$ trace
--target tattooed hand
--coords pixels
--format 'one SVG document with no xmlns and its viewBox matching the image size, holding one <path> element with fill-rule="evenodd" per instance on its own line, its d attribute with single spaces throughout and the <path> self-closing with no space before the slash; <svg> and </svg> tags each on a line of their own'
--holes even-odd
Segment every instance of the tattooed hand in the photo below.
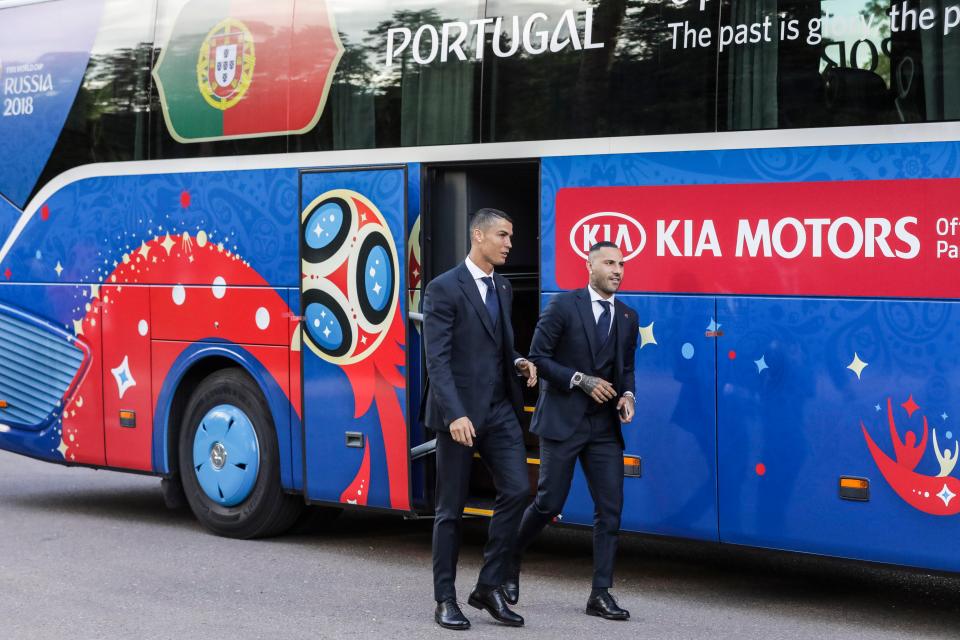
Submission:
<svg viewBox="0 0 960 640">
<path fill-rule="evenodd" d="M 598 403 L 603 403 L 612 399 L 617 395 L 615 389 L 610 383 L 603 379 L 598 377 L 584 375 L 577 385 L 584 392 Z"/>
</svg>

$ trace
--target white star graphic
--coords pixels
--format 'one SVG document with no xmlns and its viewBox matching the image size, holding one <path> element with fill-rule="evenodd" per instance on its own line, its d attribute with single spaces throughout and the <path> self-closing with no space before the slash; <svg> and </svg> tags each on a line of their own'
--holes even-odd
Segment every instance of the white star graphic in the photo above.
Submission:
<svg viewBox="0 0 960 640">
<path fill-rule="evenodd" d="M 376 283 L 374 287 L 373 286 L 373 290 L 378 296 L 382 289 L 382 288 L 379 283 Z"/>
<path fill-rule="evenodd" d="M 760 359 L 754 361 L 754 362 L 758 369 L 758 373 L 762 372 L 765 369 L 769 368 L 765 361 L 765 355 L 762 355 Z"/>
<path fill-rule="evenodd" d="M 322 334 L 323 333 L 325 337 L 329 338 L 331 332 L 328 326 L 323 330 Z"/>
<path fill-rule="evenodd" d="M 946 484 L 944 484 L 940 492 L 935 495 L 943 501 L 945 506 L 948 506 L 950 501 L 957 495 L 950 491 Z"/>
<path fill-rule="evenodd" d="M 646 326 L 639 327 L 639 334 L 641 341 L 640 349 L 650 344 L 657 344 L 654 333 L 654 322 L 652 322 Z"/>
<path fill-rule="evenodd" d="M 63 268 L 60 262 L 61 261 L 58 261 L 54 269 L 57 274 L 58 278 L 60 277 L 63 270 Z"/>
<path fill-rule="evenodd" d="M 323 230 L 319 224 L 318 222 L 314 227 L 313 232 L 317 237 L 318 238 L 320 238 L 321 234 L 322 234 Z"/>
<path fill-rule="evenodd" d="M 173 247 L 175 243 L 170 237 L 169 233 L 165 236 L 165 240 L 159 244 L 166 250 L 167 255 L 169 256 Z"/>
<path fill-rule="evenodd" d="M 121 364 L 111 370 L 118 387 L 119 398 L 122 398 L 127 390 L 137 385 L 129 369 L 128 356 L 125 356 Z"/>
<path fill-rule="evenodd" d="M 858 354 L 855 352 L 852 362 L 846 367 L 852 371 L 857 375 L 858 379 L 861 379 L 862 371 L 868 366 L 867 362 L 861 360 Z"/>
</svg>

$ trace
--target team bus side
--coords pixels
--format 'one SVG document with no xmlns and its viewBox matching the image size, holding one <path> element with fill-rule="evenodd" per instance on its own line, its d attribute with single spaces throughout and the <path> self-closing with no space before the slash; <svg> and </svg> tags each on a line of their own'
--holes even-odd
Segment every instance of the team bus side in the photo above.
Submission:
<svg viewBox="0 0 960 640">
<path fill-rule="evenodd" d="M 433 503 L 433 444 L 418 415 L 425 380 L 420 329 L 422 287 L 467 254 L 467 214 L 483 206 L 503 209 L 515 218 L 515 244 L 503 273 L 513 284 L 517 349 L 526 353 L 540 309 L 558 292 L 584 286 L 586 250 L 605 239 L 621 247 L 627 264 L 619 298 L 638 313 L 637 417 L 625 430 L 623 530 L 951 571 L 960 569 L 951 545 L 960 531 L 960 415 L 959 202 L 960 198 L 960 8 L 951 2 L 695 0 L 436 0 L 433 6 L 382 0 L 47 0 L 0 0 L 0 448 L 50 462 L 156 475 L 171 501 L 184 495 L 199 520 L 217 534 L 246 538 L 283 533 L 309 504 L 430 516 Z M 594 510 L 580 470 L 559 521 L 589 526 Z M 476 464 L 467 513 L 490 514 L 493 491 L 489 474 Z M 531 479 L 537 474 L 537 442 L 524 425 Z"/>
</svg>

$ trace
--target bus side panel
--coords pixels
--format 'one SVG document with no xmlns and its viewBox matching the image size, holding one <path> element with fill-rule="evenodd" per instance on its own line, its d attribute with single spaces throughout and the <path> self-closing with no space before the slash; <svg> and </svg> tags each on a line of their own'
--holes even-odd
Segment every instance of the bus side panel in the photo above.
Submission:
<svg viewBox="0 0 960 640">
<path fill-rule="evenodd" d="M 222 342 L 215 343 L 166 341 L 155 340 L 151 343 L 155 416 L 154 424 L 153 459 L 154 472 L 168 473 L 178 452 L 178 442 L 169 442 L 169 432 L 180 425 L 168 424 L 172 400 L 183 376 L 192 366 L 205 358 L 213 357 L 230 359 L 249 374 L 261 389 L 270 409 L 276 431 L 280 463 L 280 478 L 284 489 L 290 489 L 292 484 L 290 428 L 289 352 L 287 346 L 245 345 Z"/>
<path fill-rule="evenodd" d="M 960 359 L 957 352 L 958 303 L 881 300 L 844 301 L 823 299 L 728 298 L 719 300 L 719 317 L 725 332 L 719 343 L 718 377 L 720 489 L 720 529 L 721 541 L 957 571 L 960 563 L 952 549 L 960 531 L 960 482 L 951 475 L 960 446 L 959 408 L 954 400 L 960 380 Z M 840 498 L 840 476 L 869 479 L 869 499 L 863 502 Z"/>
<path fill-rule="evenodd" d="M 617 299 L 637 311 L 640 325 L 635 363 L 637 414 L 631 423 L 622 425 L 626 455 L 641 457 L 641 477 L 624 477 L 624 506 L 621 525 L 624 530 L 717 541 L 717 518 L 715 388 L 715 339 L 706 336 L 704 330 L 715 316 L 715 300 L 709 297 L 618 295 Z M 572 488 L 562 514 L 562 522 L 593 525 L 594 507 L 582 469 L 578 463 Z M 543 295 L 544 307 L 554 294 Z"/>
<path fill-rule="evenodd" d="M 151 337 L 150 288 L 141 286 L 102 286 L 99 291 L 102 303 L 104 428 L 107 466 L 148 471 L 152 470 L 152 440 L 153 412 L 151 382 L 151 364 L 150 343 Z M 128 416 L 121 417 L 121 412 L 134 412 L 133 420 Z"/>
<path fill-rule="evenodd" d="M 0 399 L 7 403 L 7 408 L 0 408 L 0 448 L 56 462 L 104 465 L 104 445 L 101 379 L 101 306 L 97 289 L 89 286 L 2 284 L 0 291 Z M 67 325 L 54 320 L 72 312 L 79 318 Z"/>
</svg>

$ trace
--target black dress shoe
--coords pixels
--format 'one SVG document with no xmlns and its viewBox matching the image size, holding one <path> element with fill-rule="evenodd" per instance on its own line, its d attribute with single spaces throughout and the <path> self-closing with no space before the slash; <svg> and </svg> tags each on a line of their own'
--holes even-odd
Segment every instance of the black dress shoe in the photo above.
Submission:
<svg viewBox="0 0 960 640">
<path fill-rule="evenodd" d="M 516 605 L 519 600 L 519 571 L 514 569 L 509 569 L 505 578 L 501 586 L 501 591 L 504 598 L 509 605 Z"/>
<path fill-rule="evenodd" d="M 605 591 L 595 595 L 591 596 L 588 600 L 585 611 L 587 615 L 597 616 L 609 620 L 625 620 L 629 619 L 630 615 L 628 611 L 619 607 L 612 595 Z"/>
<path fill-rule="evenodd" d="M 465 630 L 470 628 L 470 621 L 464 616 L 455 599 L 451 598 L 437 603 L 435 614 L 435 620 L 437 624 L 444 628 L 456 630 Z"/>
<path fill-rule="evenodd" d="M 507 606 L 500 588 L 485 588 L 478 586 L 474 590 L 469 596 L 468 603 L 472 606 L 478 609 L 485 609 L 493 618 L 502 623 L 509 626 L 519 627 L 524 625 L 524 621 L 523 617 L 515 613 Z"/>
</svg>

